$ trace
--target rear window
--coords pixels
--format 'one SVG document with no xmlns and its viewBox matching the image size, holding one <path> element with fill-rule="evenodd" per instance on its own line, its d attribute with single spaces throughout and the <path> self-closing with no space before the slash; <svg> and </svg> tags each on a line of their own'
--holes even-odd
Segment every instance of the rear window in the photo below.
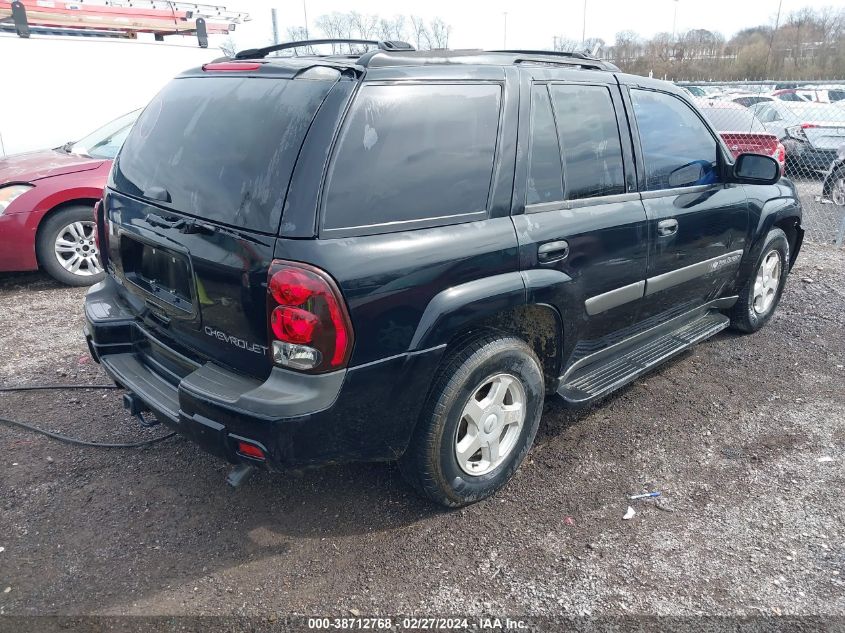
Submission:
<svg viewBox="0 0 845 633">
<path fill-rule="evenodd" d="M 701 108 L 703 113 L 717 131 L 722 132 L 760 132 L 765 133 L 766 129 L 758 119 L 749 111 L 736 108 Z"/>
<path fill-rule="evenodd" d="M 407 227 L 458 222 L 469 214 L 486 211 L 496 147 L 502 89 L 499 84 L 402 84 L 396 85 L 365 85 L 358 95 L 345 123 L 328 175 L 324 197 L 323 230 L 349 229 L 378 232 L 380 227 L 402 223 Z"/>
<path fill-rule="evenodd" d="M 185 213 L 221 223 L 263 232 L 275 232 L 279 225 L 284 199 L 296 158 L 309 125 L 323 99 L 332 86 L 332 82 L 226 76 L 177 79 L 168 84 L 145 109 L 125 141 L 114 166 L 111 186 L 127 194 L 143 197 Z"/>
</svg>

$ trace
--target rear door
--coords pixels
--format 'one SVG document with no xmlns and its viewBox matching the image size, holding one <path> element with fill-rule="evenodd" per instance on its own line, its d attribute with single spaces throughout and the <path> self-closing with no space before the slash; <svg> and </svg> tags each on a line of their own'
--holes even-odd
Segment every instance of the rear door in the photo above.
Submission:
<svg viewBox="0 0 845 633">
<path fill-rule="evenodd" d="M 606 72 L 539 68 L 523 70 L 519 172 L 513 200 L 513 219 L 519 242 L 521 267 L 525 272 L 532 301 L 556 306 L 568 327 L 562 358 L 565 365 L 573 352 L 584 353 L 600 348 L 636 324 L 646 273 L 646 217 L 636 186 L 630 136 L 619 91 L 614 75 Z M 560 281 L 547 290 L 536 292 L 531 289 L 531 278 L 547 278 L 551 273 Z"/>
<path fill-rule="evenodd" d="M 125 299 L 144 323 L 150 360 L 179 373 L 157 340 L 199 361 L 210 359 L 245 373 L 263 377 L 271 370 L 267 345 L 266 282 L 288 185 L 302 142 L 318 109 L 338 81 L 305 79 L 256 73 L 199 73 L 175 79 L 146 107 L 115 161 L 105 201 L 110 227 L 108 251 L 112 273 L 123 286 Z"/>
<path fill-rule="evenodd" d="M 699 307 L 719 296 L 735 274 L 746 246 L 749 221 L 746 193 L 741 185 L 722 183 L 722 158 L 718 138 L 695 109 L 683 99 L 669 92 L 631 86 L 629 93 L 633 121 L 639 140 L 637 148 L 641 193 L 648 220 L 647 234 L 649 247 L 646 285 L 641 317 L 645 319 L 658 315 L 673 314 Z"/>
</svg>

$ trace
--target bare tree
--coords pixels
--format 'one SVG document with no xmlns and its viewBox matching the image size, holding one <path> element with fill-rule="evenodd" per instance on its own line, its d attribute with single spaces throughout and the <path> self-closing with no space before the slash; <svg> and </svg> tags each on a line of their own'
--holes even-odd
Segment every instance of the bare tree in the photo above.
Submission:
<svg viewBox="0 0 845 633">
<path fill-rule="evenodd" d="M 430 23 L 429 31 L 430 33 L 430 44 L 432 49 L 447 49 L 452 26 L 445 23 L 440 17 L 433 19 Z"/>
<path fill-rule="evenodd" d="M 349 23 L 354 37 L 362 39 L 372 39 L 377 33 L 377 29 L 379 20 L 378 16 L 362 14 L 354 11 L 349 14 Z"/>
<path fill-rule="evenodd" d="M 415 15 L 411 15 L 410 18 L 413 36 L 417 50 L 431 49 L 431 37 L 430 35 L 424 19 Z"/>
<path fill-rule="evenodd" d="M 220 43 L 219 47 L 221 51 L 226 57 L 233 58 L 237 52 L 237 48 L 234 41 L 232 37 L 227 37 Z"/>
<path fill-rule="evenodd" d="M 315 26 L 326 38 L 337 39 L 349 38 L 350 26 L 350 18 L 348 14 L 338 12 L 334 12 L 330 14 L 325 14 L 318 17 L 315 22 Z M 343 48 L 341 45 L 331 44 L 332 52 L 334 54 Z"/>
<path fill-rule="evenodd" d="M 599 53 L 606 43 L 602 38 L 596 37 L 592 37 L 586 39 L 581 46 L 581 51 L 591 53 L 595 50 L 597 54 Z"/>
<path fill-rule="evenodd" d="M 553 50 L 561 52 L 575 52 L 581 50 L 581 43 L 573 39 L 562 37 L 564 36 L 555 36 L 553 39 Z"/>
<path fill-rule="evenodd" d="M 401 15 L 397 15 L 392 18 L 380 18 L 378 23 L 377 30 L 379 39 L 384 40 L 393 40 L 404 41 L 407 37 L 405 31 L 406 27 L 405 16 Z"/>
</svg>

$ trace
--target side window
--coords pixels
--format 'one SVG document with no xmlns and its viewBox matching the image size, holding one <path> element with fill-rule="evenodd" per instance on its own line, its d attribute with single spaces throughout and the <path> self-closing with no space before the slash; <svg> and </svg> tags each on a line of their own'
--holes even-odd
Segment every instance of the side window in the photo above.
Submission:
<svg viewBox="0 0 845 633">
<path fill-rule="evenodd" d="M 535 204 L 563 200 L 563 190 L 561 156 L 550 99 L 545 85 L 535 85 L 532 91 L 532 105 L 530 145 L 529 173 L 526 200 L 526 204 Z"/>
<path fill-rule="evenodd" d="M 562 151 L 565 192 L 567 200 L 617 194 L 626 192 L 620 139 L 616 116 L 609 90 L 602 86 L 562 85 L 550 85 L 550 91 L 552 96 L 560 143 Z"/>
<path fill-rule="evenodd" d="M 717 159 L 717 143 L 707 127 L 690 107 L 681 99 L 666 93 L 634 89 L 630 92 L 639 131 L 646 174 L 646 190 L 656 190 L 713 183 L 718 182 Z"/>
<path fill-rule="evenodd" d="M 363 227 L 392 223 L 441 218 L 448 224 L 448 217 L 486 210 L 496 147 L 502 88 L 497 84 L 442 84 L 438 85 L 397 84 L 393 85 L 363 85 L 347 117 L 328 173 L 324 194 L 323 229 Z"/>
</svg>

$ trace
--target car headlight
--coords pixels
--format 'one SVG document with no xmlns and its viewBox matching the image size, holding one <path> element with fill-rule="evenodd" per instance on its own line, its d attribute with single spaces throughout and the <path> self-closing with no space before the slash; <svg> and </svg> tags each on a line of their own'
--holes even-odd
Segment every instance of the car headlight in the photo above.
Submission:
<svg viewBox="0 0 845 633">
<path fill-rule="evenodd" d="M 33 187 L 33 185 L 27 184 L 11 184 L 13 185 L 0 186 L 0 216 L 4 213 L 7 207 L 18 197 Z"/>
</svg>

